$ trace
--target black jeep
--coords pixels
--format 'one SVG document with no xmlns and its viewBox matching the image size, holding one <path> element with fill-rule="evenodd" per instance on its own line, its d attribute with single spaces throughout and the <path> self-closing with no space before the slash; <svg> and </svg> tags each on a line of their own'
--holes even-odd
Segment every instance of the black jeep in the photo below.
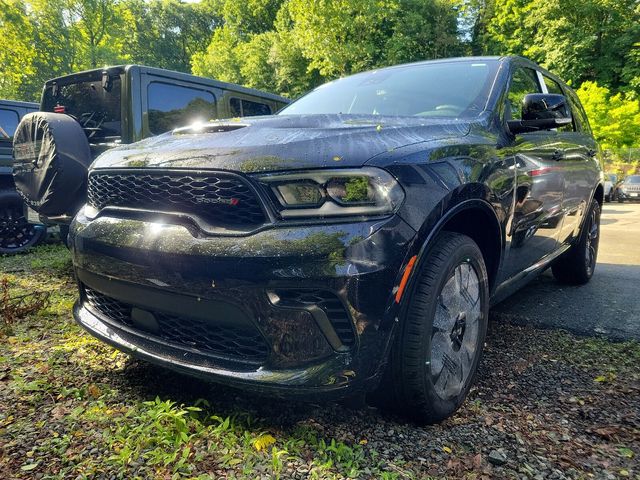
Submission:
<svg viewBox="0 0 640 480">
<path fill-rule="evenodd" d="M 340 79 L 320 87 L 273 116 L 207 123 L 108 151 L 99 157 L 89 172 L 88 200 L 71 225 L 70 243 L 81 296 L 73 311 L 78 322 L 94 335 L 130 354 L 180 371 L 261 392 L 285 396 L 347 395 L 374 390 L 407 415 L 428 423 L 444 419 L 459 407 L 471 386 L 484 344 L 489 307 L 549 266 L 559 281 L 581 285 L 592 277 L 596 264 L 604 183 L 596 145 L 583 110 L 574 92 L 555 76 L 531 62 L 517 57 L 486 57 L 432 61 L 386 68 Z"/>
<path fill-rule="evenodd" d="M 24 204 L 20 195 L 16 192 L 12 175 L 13 149 L 12 145 L 14 133 L 20 121 L 23 116 L 38 109 L 38 105 L 34 103 L 5 100 L 0 100 L 0 254 L 7 254 L 22 250 L 36 244 L 45 235 L 45 227 L 29 224 L 25 215 Z"/>
<path fill-rule="evenodd" d="M 47 81 L 44 86 L 40 111 L 26 116 L 19 125 L 14 140 L 15 167 L 13 172 L 16 186 L 30 208 L 30 218 L 39 218 L 45 224 L 59 224 L 64 239 L 72 218 L 86 199 L 86 173 L 89 165 L 100 153 L 123 144 L 128 144 L 195 122 L 207 122 L 212 119 L 272 114 L 287 104 L 289 100 L 276 95 L 206 78 L 160 69 L 135 65 L 128 65 L 81 72 Z"/>
</svg>

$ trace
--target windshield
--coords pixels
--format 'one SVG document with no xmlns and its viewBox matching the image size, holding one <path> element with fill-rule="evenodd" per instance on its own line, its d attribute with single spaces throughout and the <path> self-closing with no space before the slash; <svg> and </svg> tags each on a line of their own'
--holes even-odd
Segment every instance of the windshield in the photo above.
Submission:
<svg viewBox="0 0 640 480">
<path fill-rule="evenodd" d="M 72 116 L 80 123 L 91 142 L 98 141 L 113 141 L 121 136 L 121 81 L 118 75 L 112 78 L 111 88 L 107 91 L 103 88 L 101 78 L 89 81 L 59 85 L 54 96 L 54 86 L 48 86 L 43 95 L 43 111 L 65 113 Z"/>
<path fill-rule="evenodd" d="M 640 175 L 632 175 L 634 176 L 629 176 L 625 181 L 624 183 L 629 184 L 640 184 Z"/>
<path fill-rule="evenodd" d="M 319 87 L 282 110 L 281 115 L 300 114 L 353 114 L 430 117 L 476 117 L 484 110 L 498 65 L 497 59 L 490 61 L 465 61 L 412 64 L 382 69 L 359 74 L 333 81 Z"/>
</svg>

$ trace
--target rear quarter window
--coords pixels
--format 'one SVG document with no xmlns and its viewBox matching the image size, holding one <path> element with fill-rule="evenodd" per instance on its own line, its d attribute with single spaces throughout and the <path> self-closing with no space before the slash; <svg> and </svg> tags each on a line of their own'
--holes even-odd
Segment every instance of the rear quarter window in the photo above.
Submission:
<svg viewBox="0 0 640 480">
<path fill-rule="evenodd" d="M 231 115 L 238 117 L 252 116 L 271 115 L 272 111 L 269 105 L 262 103 L 233 97 L 230 100 Z"/>
<path fill-rule="evenodd" d="M 211 92 L 199 89 L 159 82 L 151 82 L 148 87 L 148 120 L 150 132 L 155 135 L 198 122 L 206 122 L 216 117 L 216 99 Z"/>
</svg>

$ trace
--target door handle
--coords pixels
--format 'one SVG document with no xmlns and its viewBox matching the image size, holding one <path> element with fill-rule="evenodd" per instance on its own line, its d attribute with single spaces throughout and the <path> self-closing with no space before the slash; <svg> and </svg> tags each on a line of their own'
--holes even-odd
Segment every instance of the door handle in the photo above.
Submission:
<svg viewBox="0 0 640 480">
<path fill-rule="evenodd" d="M 559 161 L 564 159 L 565 157 L 565 152 L 562 150 L 556 149 L 552 154 L 551 158 L 556 161 Z"/>
</svg>

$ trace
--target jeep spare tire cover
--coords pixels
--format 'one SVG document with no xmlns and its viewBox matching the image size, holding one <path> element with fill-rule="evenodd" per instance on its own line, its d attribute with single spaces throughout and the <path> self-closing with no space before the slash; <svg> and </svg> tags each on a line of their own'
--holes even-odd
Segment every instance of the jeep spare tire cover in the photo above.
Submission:
<svg viewBox="0 0 640 480">
<path fill-rule="evenodd" d="M 86 135 L 78 122 L 69 115 L 45 112 L 33 112 L 23 117 L 14 135 L 14 155 L 13 174 L 16 187 L 28 206 L 43 215 L 48 216 L 74 215 L 84 202 L 87 182 L 87 170 L 92 160 L 90 149 Z"/>
</svg>

